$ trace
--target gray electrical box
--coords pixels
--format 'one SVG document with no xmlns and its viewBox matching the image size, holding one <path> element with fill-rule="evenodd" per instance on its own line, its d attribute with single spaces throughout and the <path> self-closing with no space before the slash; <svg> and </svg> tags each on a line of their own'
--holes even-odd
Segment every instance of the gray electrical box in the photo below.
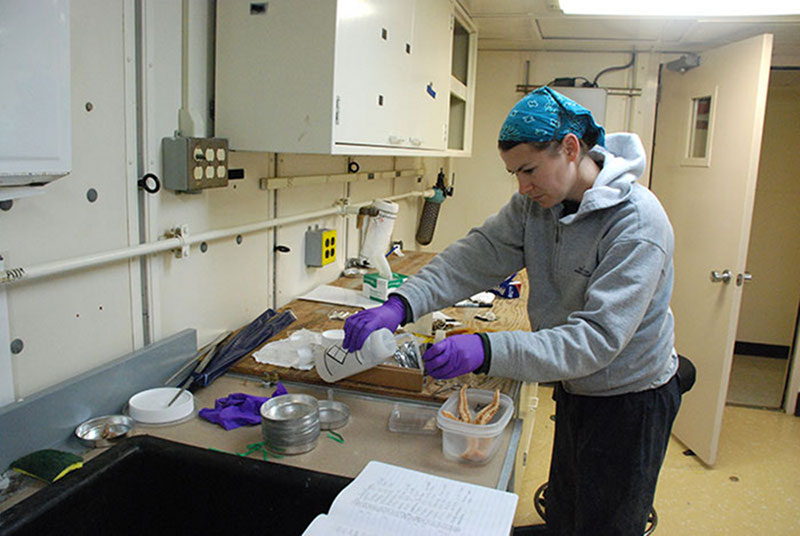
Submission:
<svg viewBox="0 0 800 536">
<path fill-rule="evenodd" d="M 163 165 L 163 184 L 165 188 L 179 192 L 196 193 L 206 188 L 225 187 L 228 183 L 228 140 L 223 138 L 172 137 L 162 139 Z"/>
</svg>

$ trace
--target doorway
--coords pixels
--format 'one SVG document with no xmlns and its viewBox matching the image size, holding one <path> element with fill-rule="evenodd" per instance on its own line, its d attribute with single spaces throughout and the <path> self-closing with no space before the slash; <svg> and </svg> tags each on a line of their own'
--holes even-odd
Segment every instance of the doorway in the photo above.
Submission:
<svg viewBox="0 0 800 536">
<path fill-rule="evenodd" d="M 747 259 L 747 271 L 754 278 L 744 284 L 733 362 L 727 399 L 728 404 L 775 409 L 780 409 L 783 405 L 792 346 L 795 337 L 800 299 L 800 246 L 796 231 L 800 226 L 800 182 L 798 176 L 800 165 L 800 132 L 797 126 L 800 119 L 800 68 L 773 67 L 771 70 L 752 224 Z"/>
</svg>

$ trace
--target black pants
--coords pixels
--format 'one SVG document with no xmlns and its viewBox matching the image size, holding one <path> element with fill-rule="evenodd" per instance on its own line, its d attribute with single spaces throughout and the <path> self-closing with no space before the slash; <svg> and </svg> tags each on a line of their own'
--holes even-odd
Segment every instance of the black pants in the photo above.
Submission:
<svg viewBox="0 0 800 536">
<path fill-rule="evenodd" d="M 548 533 L 561 536 L 601 535 L 606 536 L 642 536 L 653 501 L 658 475 L 664 458 L 674 419 L 679 409 L 681 397 L 678 381 L 676 377 L 659 388 L 642 392 L 609 397 L 572 396 L 557 384 L 553 396 L 556 402 L 556 427 L 548 486 L 545 499 Z"/>
</svg>

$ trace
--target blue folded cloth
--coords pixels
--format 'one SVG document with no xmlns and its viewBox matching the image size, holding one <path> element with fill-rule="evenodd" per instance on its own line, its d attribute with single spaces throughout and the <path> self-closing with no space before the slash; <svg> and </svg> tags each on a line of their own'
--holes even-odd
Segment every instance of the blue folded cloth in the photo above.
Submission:
<svg viewBox="0 0 800 536">
<path fill-rule="evenodd" d="M 231 430 L 243 426 L 256 425 L 261 423 L 260 408 L 263 403 L 271 398 L 282 395 L 287 394 L 287 390 L 282 383 L 278 381 L 276 389 L 270 397 L 260 397 L 243 393 L 234 393 L 222 398 L 217 399 L 213 408 L 204 408 L 199 411 L 199 416 L 213 423 L 218 424 L 226 430 Z"/>
</svg>

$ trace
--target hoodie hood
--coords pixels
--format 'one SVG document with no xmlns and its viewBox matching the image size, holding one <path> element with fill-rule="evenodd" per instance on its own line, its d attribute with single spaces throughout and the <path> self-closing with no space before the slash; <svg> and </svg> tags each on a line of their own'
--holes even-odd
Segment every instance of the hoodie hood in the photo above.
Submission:
<svg viewBox="0 0 800 536">
<path fill-rule="evenodd" d="M 592 187 L 585 192 L 578 212 L 574 216 L 614 206 L 628 199 L 631 194 L 633 185 L 644 172 L 646 160 L 644 148 L 638 136 L 630 133 L 617 133 L 606 136 L 606 147 L 596 146 L 590 150 L 590 154 L 598 154 L 603 156 L 603 166 Z M 561 221 L 568 223 L 572 218 L 568 216 Z"/>
</svg>

